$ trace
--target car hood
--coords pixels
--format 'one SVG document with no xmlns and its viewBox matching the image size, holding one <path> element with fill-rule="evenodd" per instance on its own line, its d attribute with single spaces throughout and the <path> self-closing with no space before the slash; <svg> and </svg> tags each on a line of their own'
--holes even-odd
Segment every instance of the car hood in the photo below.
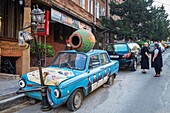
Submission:
<svg viewBox="0 0 170 113">
<path fill-rule="evenodd" d="M 49 67 L 51 68 L 43 68 L 42 71 L 44 83 L 45 85 L 58 86 L 62 81 L 66 80 L 75 76 L 77 75 L 77 72 L 76 75 L 74 73 L 72 70 L 57 68 L 53 68 Z M 27 77 L 29 81 L 34 82 L 40 84 L 40 81 L 39 70 L 35 70 L 35 71 L 27 73 Z"/>
</svg>

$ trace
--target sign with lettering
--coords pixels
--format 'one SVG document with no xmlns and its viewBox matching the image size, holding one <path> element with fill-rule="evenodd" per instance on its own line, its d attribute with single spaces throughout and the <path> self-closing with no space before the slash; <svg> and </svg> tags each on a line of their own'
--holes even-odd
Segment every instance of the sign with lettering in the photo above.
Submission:
<svg viewBox="0 0 170 113">
<path fill-rule="evenodd" d="M 80 22 L 74 19 L 73 19 L 72 23 L 72 27 L 77 28 L 81 27 L 80 26 Z"/>
<path fill-rule="evenodd" d="M 51 20 L 57 21 L 61 22 L 62 13 L 58 11 L 51 8 Z"/>
<path fill-rule="evenodd" d="M 92 31 L 92 27 L 81 22 L 66 15 L 58 11 L 51 8 L 51 20 L 56 21 L 60 23 L 62 23 L 71 27 L 76 28 L 74 29 L 86 28 L 88 30 Z"/>
<path fill-rule="evenodd" d="M 2 41 L 0 41 L 0 45 L 1 51 L 0 56 L 9 56 L 18 57 L 22 56 L 22 50 L 18 44 L 17 42 Z"/>
<path fill-rule="evenodd" d="M 63 23 L 68 25 L 71 26 L 72 24 L 72 18 L 71 18 L 68 16 L 64 14 L 62 14 L 62 21 Z"/>
</svg>

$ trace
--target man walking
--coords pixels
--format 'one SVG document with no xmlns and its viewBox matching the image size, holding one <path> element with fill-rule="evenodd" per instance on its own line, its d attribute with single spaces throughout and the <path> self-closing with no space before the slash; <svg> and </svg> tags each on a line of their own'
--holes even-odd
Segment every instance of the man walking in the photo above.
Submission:
<svg viewBox="0 0 170 113">
<path fill-rule="evenodd" d="M 152 66 L 155 70 L 156 74 L 154 77 L 160 77 L 161 68 L 163 67 L 162 54 L 162 52 L 160 48 L 158 43 L 155 43 L 154 45 L 154 49 L 151 56 L 152 56 L 151 61 L 152 59 L 151 64 L 151 68 Z"/>
</svg>

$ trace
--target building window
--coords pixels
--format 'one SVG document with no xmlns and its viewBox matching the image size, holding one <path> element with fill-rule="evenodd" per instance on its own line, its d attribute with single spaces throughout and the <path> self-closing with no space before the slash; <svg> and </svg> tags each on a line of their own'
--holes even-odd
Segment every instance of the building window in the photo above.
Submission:
<svg viewBox="0 0 170 113">
<path fill-rule="evenodd" d="M 88 0 L 88 12 L 92 14 L 93 14 L 93 0 Z"/>
<path fill-rule="evenodd" d="M 102 5 L 100 8 L 100 14 L 98 15 L 102 16 L 105 16 L 105 9 Z"/>
<path fill-rule="evenodd" d="M 98 19 L 99 17 L 99 2 L 96 2 L 95 7 L 95 14 Z"/>
<path fill-rule="evenodd" d="M 80 0 L 80 6 L 85 9 L 85 0 Z"/>
<path fill-rule="evenodd" d="M 22 3 L 20 6 L 19 1 L 20 0 L 1 0 L 0 9 L 0 38 L 5 39 L 11 39 L 16 40 L 18 37 L 18 31 L 22 29 L 23 17 L 23 8 Z"/>
</svg>

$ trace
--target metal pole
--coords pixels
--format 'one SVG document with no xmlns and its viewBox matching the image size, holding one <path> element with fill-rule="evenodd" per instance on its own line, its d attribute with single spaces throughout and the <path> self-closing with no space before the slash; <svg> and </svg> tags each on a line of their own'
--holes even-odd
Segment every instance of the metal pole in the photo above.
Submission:
<svg viewBox="0 0 170 113">
<path fill-rule="evenodd" d="M 46 68 L 46 55 L 47 53 L 46 44 L 46 34 L 44 37 L 45 50 L 45 58 L 44 56 L 45 60 L 44 62 L 45 62 L 45 63 L 44 63 Z"/>
<path fill-rule="evenodd" d="M 36 52 L 38 63 L 39 72 L 40 76 L 41 88 L 42 104 L 41 110 L 43 111 L 47 111 L 51 109 L 51 107 L 48 102 L 47 97 L 47 88 L 44 84 L 42 70 L 41 64 L 40 53 L 38 46 L 37 33 L 37 24 L 32 24 L 32 29 L 34 36 L 35 44 L 36 48 Z"/>
</svg>

